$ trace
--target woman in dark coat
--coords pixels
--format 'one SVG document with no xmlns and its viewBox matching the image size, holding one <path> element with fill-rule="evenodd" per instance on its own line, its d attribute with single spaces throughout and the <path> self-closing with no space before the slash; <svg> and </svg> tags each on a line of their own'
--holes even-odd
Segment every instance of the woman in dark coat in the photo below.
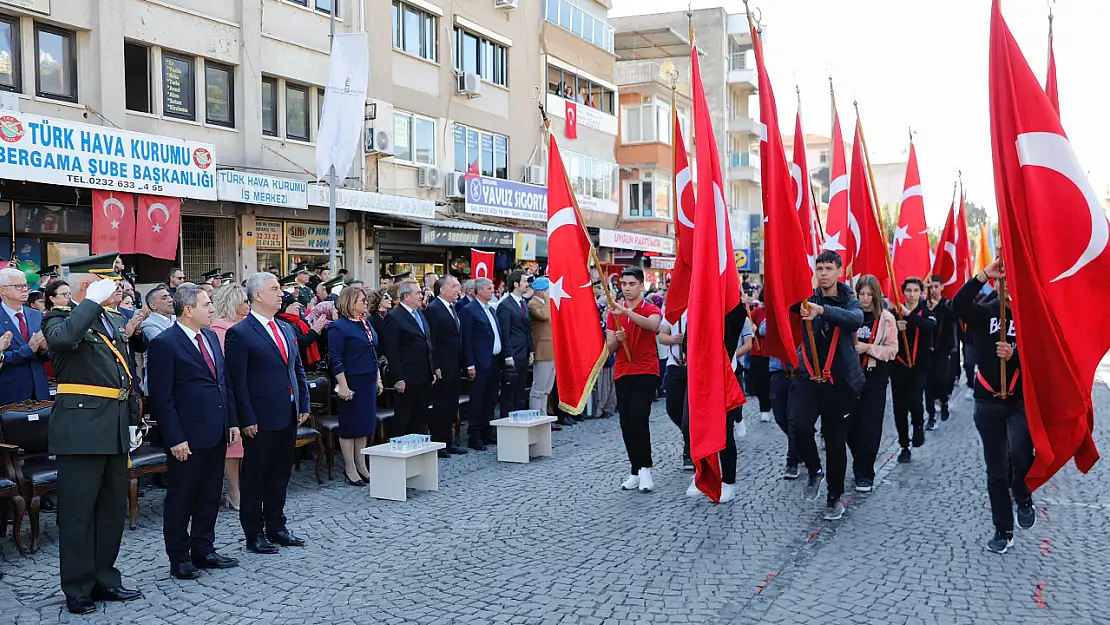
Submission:
<svg viewBox="0 0 1110 625">
<path fill-rule="evenodd" d="M 317 317 L 311 324 L 307 323 L 301 315 L 300 305 L 293 294 L 283 293 L 281 312 L 276 317 L 291 325 L 297 340 L 300 354 L 304 368 L 309 371 L 323 365 L 318 363 L 322 360 L 318 342 L 319 336 L 328 321 L 325 317 Z"/>
<path fill-rule="evenodd" d="M 338 385 L 339 407 L 338 415 L 340 445 L 345 465 L 345 475 L 347 483 L 354 486 L 364 486 L 369 478 L 369 471 L 361 453 L 368 438 L 373 436 L 377 422 L 376 412 L 377 396 L 385 389 L 378 373 L 377 345 L 379 341 L 377 333 L 366 319 L 368 305 L 365 290 L 357 287 L 347 287 L 340 294 L 336 306 L 340 317 L 328 326 L 328 363 Z"/>
</svg>

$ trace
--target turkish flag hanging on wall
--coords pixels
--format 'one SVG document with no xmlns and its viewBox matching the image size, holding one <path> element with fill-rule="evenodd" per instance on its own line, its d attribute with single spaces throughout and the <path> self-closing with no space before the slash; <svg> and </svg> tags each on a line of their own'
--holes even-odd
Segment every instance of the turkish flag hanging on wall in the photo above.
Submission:
<svg viewBox="0 0 1110 625">
<path fill-rule="evenodd" d="M 600 269 L 605 285 L 611 285 L 615 283 L 619 283 L 622 272 L 629 266 L 627 265 L 608 263 L 602 263 Z"/>
<path fill-rule="evenodd" d="M 565 134 L 568 139 L 577 139 L 577 103 L 571 100 L 565 100 Z"/>
<path fill-rule="evenodd" d="M 116 252 L 123 254 L 134 254 L 136 225 L 133 194 L 94 190 L 92 194 L 92 230 L 91 253 L 96 254 Z"/>
<path fill-rule="evenodd" d="M 492 279 L 495 256 L 494 252 L 489 252 L 471 248 L 471 275 L 473 279 L 482 278 L 487 278 Z"/>
<path fill-rule="evenodd" d="M 139 195 L 134 244 L 134 252 L 168 260 L 174 260 L 177 254 L 180 230 L 180 198 L 144 195 Z"/>
</svg>

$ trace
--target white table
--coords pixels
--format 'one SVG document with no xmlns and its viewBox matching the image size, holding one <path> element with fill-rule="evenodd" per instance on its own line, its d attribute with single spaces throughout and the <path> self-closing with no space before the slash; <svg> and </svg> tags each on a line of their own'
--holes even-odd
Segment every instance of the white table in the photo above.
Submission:
<svg viewBox="0 0 1110 625">
<path fill-rule="evenodd" d="M 387 443 L 361 449 L 361 454 L 369 456 L 371 478 L 370 483 L 371 497 L 403 502 L 407 500 L 407 488 L 428 491 L 438 491 L 438 459 L 437 452 L 445 448 L 447 444 L 440 442 L 433 442 L 419 450 L 403 452 L 392 451 Z"/>
<path fill-rule="evenodd" d="M 502 462 L 529 463 L 532 457 L 552 457 L 552 437 L 550 424 L 556 421 L 556 416 L 544 416 L 533 420 L 525 421 L 513 421 L 507 418 L 492 420 L 489 424 L 497 427 L 497 440 L 498 460 Z"/>
</svg>

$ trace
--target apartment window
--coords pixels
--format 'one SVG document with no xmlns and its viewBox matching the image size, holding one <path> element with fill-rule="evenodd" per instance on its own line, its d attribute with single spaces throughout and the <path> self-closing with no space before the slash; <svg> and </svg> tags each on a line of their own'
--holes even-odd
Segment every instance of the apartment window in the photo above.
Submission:
<svg viewBox="0 0 1110 625">
<path fill-rule="evenodd" d="M 395 111 L 394 116 L 395 159 L 430 165 L 436 164 L 435 120 L 411 113 Z"/>
<path fill-rule="evenodd" d="M 74 33 L 41 24 L 35 24 L 37 69 L 36 75 L 37 95 L 44 97 L 75 102 L 77 101 L 77 71 L 75 37 Z"/>
<path fill-rule="evenodd" d="M 309 126 L 309 87 L 291 84 L 287 83 L 285 89 L 286 121 L 286 138 L 305 141 L 310 141 Z"/>
<path fill-rule="evenodd" d="M 453 134 L 454 142 L 454 170 L 460 172 L 468 171 L 477 158 L 481 175 L 503 179 L 508 179 L 508 138 L 503 135 L 483 131 L 455 123 Z"/>
<path fill-rule="evenodd" d="M 640 105 L 622 107 L 623 137 L 625 143 L 656 142 L 671 144 L 671 120 L 669 104 L 648 98 L 649 101 Z"/>
<path fill-rule="evenodd" d="M 618 172 L 616 163 L 602 161 L 569 151 L 561 150 L 564 161 L 568 166 L 568 172 L 574 192 L 580 196 L 587 196 L 615 203 L 617 199 L 616 187 L 618 180 Z"/>
<path fill-rule="evenodd" d="M 548 65 L 547 73 L 548 77 L 548 92 L 557 96 L 590 106 L 610 115 L 614 114 L 615 93 L 611 89 L 553 65 Z"/>
<path fill-rule="evenodd" d="M 589 6 L 591 0 L 545 0 L 545 19 L 551 22 L 598 47 L 610 52 L 614 51 L 614 29 L 605 21 L 604 17 L 591 15 L 584 7 Z"/>
<path fill-rule="evenodd" d="M 0 16 L 0 89 L 9 91 L 22 92 L 21 79 L 21 63 L 19 29 L 19 22 L 17 18 L 8 18 Z"/>
<path fill-rule="evenodd" d="M 206 60 L 205 67 L 206 101 L 206 121 L 210 124 L 230 127 L 234 127 L 233 67 L 212 62 Z"/>
<path fill-rule="evenodd" d="M 432 61 L 438 61 L 437 48 L 437 16 L 431 14 L 397 0 L 393 1 L 392 7 L 393 27 L 393 48 Z"/>
<path fill-rule="evenodd" d="M 262 81 L 261 106 L 262 130 L 264 135 L 273 136 L 277 136 L 278 132 L 278 106 L 277 101 L 278 87 L 276 78 L 263 76 Z"/>
<path fill-rule="evenodd" d="M 640 182 L 634 182 L 629 184 L 629 215 L 633 217 L 649 217 L 653 216 L 653 193 L 651 181 L 642 181 Z"/>
<path fill-rule="evenodd" d="M 457 26 L 454 30 L 455 46 L 453 56 L 455 70 L 477 74 L 485 81 L 507 87 L 508 67 L 508 51 L 506 47 L 498 43 L 471 33 Z"/>
<path fill-rule="evenodd" d="M 162 57 L 163 63 L 163 114 L 168 117 L 190 120 L 196 120 L 195 106 L 194 58 L 163 51 Z"/>
<path fill-rule="evenodd" d="M 125 108 L 128 110 L 146 113 L 152 113 L 150 88 L 151 78 L 149 64 L 150 53 L 148 47 L 125 41 L 124 51 Z"/>
<path fill-rule="evenodd" d="M 819 164 L 823 166 L 828 165 L 830 161 L 830 152 L 827 150 L 822 150 L 819 154 Z"/>
<path fill-rule="evenodd" d="M 315 0 L 315 9 L 320 12 L 330 15 L 333 7 L 336 7 L 336 16 L 338 17 L 338 9 L 334 0 Z"/>
</svg>

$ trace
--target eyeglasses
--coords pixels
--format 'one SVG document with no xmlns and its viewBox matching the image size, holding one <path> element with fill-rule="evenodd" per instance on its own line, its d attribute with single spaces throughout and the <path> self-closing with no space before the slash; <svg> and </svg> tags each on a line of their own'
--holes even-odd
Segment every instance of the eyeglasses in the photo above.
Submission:
<svg viewBox="0 0 1110 625">
<path fill-rule="evenodd" d="M 23 291 L 28 291 L 29 289 L 29 285 L 25 284 L 22 284 L 18 285 L 3 285 L 10 288 L 12 288 Z"/>
</svg>

